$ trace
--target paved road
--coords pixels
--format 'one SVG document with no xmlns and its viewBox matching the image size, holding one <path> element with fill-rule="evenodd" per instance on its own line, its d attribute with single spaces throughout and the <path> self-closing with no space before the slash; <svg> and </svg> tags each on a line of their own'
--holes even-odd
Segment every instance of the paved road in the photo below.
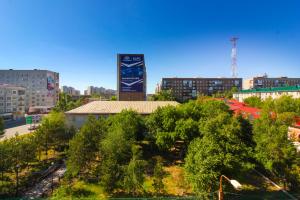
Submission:
<svg viewBox="0 0 300 200">
<path fill-rule="evenodd" d="M 31 132 L 33 132 L 28 130 L 29 125 L 22 125 L 20 126 L 19 126 L 11 128 L 5 129 L 5 133 L 3 137 L 0 138 L 0 141 L 6 139 L 10 138 L 15 136 L 15 135 L 17 132 L 19 136 L 20 135 L 26 134 Z"/>
<path fill-rule="evenodd" d="M 52 188 L 53 187 L 52 184 L 54 185 L 59 182 L 60 178 L 62 178 L 65 172 L 66 172 L 66 168 L 65 164 L 64 164 L 50 175 L 38 183 L 31 189 L 25 193 L 24 197 L 28 199 L 34 199 L 42 197 L 45 193 L 49 192 Z"/>
</svg>

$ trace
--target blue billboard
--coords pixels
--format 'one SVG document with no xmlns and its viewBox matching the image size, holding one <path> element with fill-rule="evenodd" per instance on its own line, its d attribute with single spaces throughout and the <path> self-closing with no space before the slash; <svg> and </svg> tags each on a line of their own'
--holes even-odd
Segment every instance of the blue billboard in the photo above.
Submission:
<svg viewBox="0 0 300 200">
<path fill-rule="evenodd" d="M 143 55 L 131 55 L 121 54 L 119 58 L 120 70 L 120 86 L 121 92 L 143 92 L 144 88 L 144 83 L 143 85 L 144 79 L 144 59 Z"/>
</svg>

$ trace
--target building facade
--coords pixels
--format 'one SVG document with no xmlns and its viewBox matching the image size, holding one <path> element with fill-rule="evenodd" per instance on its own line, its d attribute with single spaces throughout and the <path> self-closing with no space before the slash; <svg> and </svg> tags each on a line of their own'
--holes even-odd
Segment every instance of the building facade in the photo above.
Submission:
<svg viewBox="0 0 300 200">
<path fill-rule="evenodd" d="M 117 80 L 117 99 L 120 101 L 146 101 L 146 70 L 144 58 L 144 54 L 118 54 L 117 73 L 118 71 Z"/>
<path fill-rule="evenodd" d="M 0 115 L 11 114 L 15 116 L 23 116 L 25 113 L 26 88 L 17 86 L 13 85 L 5 84 L 0 84 Z"/>
<path fill-rule="evenodd" d="M 91 96 L 95 95 L 99 95 L 101 99 L 110 99 L 114 96 L 116 96 L 116 91 L 117 90 L 107 89 L 103 87 L 99 87 L 89 86 L 88 85 L 87 90 L 84 91 L 84 95 Z"/>
<path fill-rule="evenodd" d="M 243 89 L 250 89 L 265 88 L 276 87 L 295 86 L 300 86 L 300 78 L 290 78 L 286 77 L 270 78 L 266 75 L 263 76 L 253 77 L 249 79 L 244 79 L 243 85 Z"/>
<path fill-rule="evenodd" d="M 245 90 L 242 90 L 237 93 L 234 93 L 232 97 L 240 102 L 243 102 L 246 98 L 254 96 L 258 97 L 263 100 L 264 100 L 270 97 L 274 99 L 281 97 L 283 95 L 288 95 L 293 97 L 294 98 L 300 98 L 300 86 L 287 86 L 287 87 L 267 88 L 261 88 Z"/>
<path fill-rule="evenodd" d="M 12 69 L 8 70 L 0 70 L 0 83 L 5 84 L 10 84 L 26 88 L 25 108 L 26 112 L 30 107 L 39 106 L 44 106 L 51 107 L 55 106 L 58 100 L 59 96 L 59 75 L 58 73 L 46 70 L 36 70 L 38 69 L 30 70 L 15 70 Z"/>
<path fill-rule="evenodd" d="M 234 86 L 235 87 L 239 90 L 243 89 L 242 88 L 242 78 L 163 78 L 161 83 L 161 87 L 159 87 L 163 90 L 171 90 L 174 96 L 178 101 L 182 102 L 187 100 L 196 98 L 199 95 L 211 95 L 220 92 L 220 93 L 231 90 Z"/>
<path fill-rule="evenodd" d="M 89 116 L 94 116 L 97 118 L 102 117 L 106 117 L 117 114 L 125 110 L 132 110 L 136 112 L 142 116 L 146 116 L 152 113 L 160 107 L 169 106 L 176 106 L 180 104 L 175 101 L 93 101 L 84 105 L 69 111 L 65 112 L 66 118 L 67 118 L 67 122 L 69 126 L 73 126 L 79 128 L 86 122 Z"/>
<path fill-rule="evenodd" d="M 71 96 L 80 96 L 80 90 L 76 90 L 75 88 L 67 86 L 62 86 L 61 90 L 62 92 L 67 94 Z"/>
</svg>

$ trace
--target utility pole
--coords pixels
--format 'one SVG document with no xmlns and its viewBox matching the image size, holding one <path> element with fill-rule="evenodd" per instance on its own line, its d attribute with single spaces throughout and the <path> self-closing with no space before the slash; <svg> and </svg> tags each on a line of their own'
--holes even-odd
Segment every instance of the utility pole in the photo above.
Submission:
<svg viewBox="0 0 300 200">
<path fill-rule="evenodd" d="M 231 57 L 231 67 L 232 77 L 235 78 L 237 77 L 237 47 L 236 49 L 237 45 L 237 40 L 240 39 L 236 37 L 232 37 L 230 40 L 232 44 Z"/>
</svg>

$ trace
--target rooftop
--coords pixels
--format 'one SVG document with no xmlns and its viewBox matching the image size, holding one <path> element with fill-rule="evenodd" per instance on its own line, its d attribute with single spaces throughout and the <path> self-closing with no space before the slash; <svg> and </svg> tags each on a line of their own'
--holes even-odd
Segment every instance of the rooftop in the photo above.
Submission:
<svg viewBox="0 0 300 200">
<path fill-rule="evenodd" d="M 179 105 L 180 104 L 175 101 L 94 101 L 87 104 L 66 112 L 66 114 L 114 114 L 119 113 L 123 110 L 133 110 L 139 113 L 140 114 L 149 114 L 155 111 L 158 107 L 162 107 L 170 105 L 175 106 Z"/>
<path fill-rule="evenodd" d="M 233 112 L 236 114 L 241 114 L 245 116 L 250 115 L 254 118 L 252 119 L 256 119 L 260 117 L 260 109 L 254 107 L 250 107 L 248 106 L 244 103 L 242 103 L 236 100 L 229 100 L 225 101 Z"/>
<path fill-rule="evenodd" d="M 278 87 L 264 88 L 250 89 L 246 90 L 242 90 L 237 93 L 251 93 L 268 92 L 279 92 L 283 91 L 281 92 L 287 91 L 285 92 L 290 91 L 300 91 L 300 86 L 288 86 L 284 87 Z"/>
</svg>

